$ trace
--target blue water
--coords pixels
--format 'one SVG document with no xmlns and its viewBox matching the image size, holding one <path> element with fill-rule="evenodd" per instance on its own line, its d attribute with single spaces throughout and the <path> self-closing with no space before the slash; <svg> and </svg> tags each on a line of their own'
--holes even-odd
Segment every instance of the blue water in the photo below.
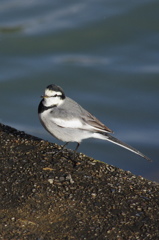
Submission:
<svg viewBox="0 0 159 240">
<path fill-rule="evenodd" d="M 50 141 L 62 144 L 47 133 L 40 124 L 37 114 L 37 108 L 45 87 L 52 83 L 56 84 L 62 87 L 67 95 L 78 102 L 115 132 L 115 136 L 140 150 L 155 161 L 150 163 L 134 154 L 105 141 L 92 139 L 84 141 L 79 150 L 85 154 L 123 169 L 152 180 L 159 181 L 159 52 L 159 2 L 151 0 L 147 1 L 137 0 L 132 1 L 120 0 L 90 0 L 77 2 L 71 1 L 30 0 L 26 1 L 10 0 L 0 0 L 0 91 L 1 109 L 0 122 L 4 123 L 23 131 Z M 70 148 L 75 147 L 71 143 Z"/>
</svg>

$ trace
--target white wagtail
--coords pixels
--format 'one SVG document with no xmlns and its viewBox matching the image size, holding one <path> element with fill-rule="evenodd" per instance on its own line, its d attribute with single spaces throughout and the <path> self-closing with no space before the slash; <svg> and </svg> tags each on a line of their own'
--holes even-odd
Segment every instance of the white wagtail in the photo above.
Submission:
<svg viewBox="0 0 159 240">
<path fill-rule="evenodd" d="M 62 88 L 53 84 L 51 84 L 45 89 L 45 93 L 42 97 L 42 99 L 39 105 L 38 110 L 39 117 L 42 124 L 47 131 L 56 138 L 67 143 L 64 146 L 70 142 L 77 142 L 77 146 L 75 150 L 76 152 L 82 140 L 89 138 L 96 138 L 106 140 L 118 145 L 128 150 L 133 152 L 149 161 L 152 160 L 139 151 L 114 137 L 109 134 L 114 132 L 108 128 L 95 117 L 70 98 L 65 96 L 65 94 Z"/>
</svg>

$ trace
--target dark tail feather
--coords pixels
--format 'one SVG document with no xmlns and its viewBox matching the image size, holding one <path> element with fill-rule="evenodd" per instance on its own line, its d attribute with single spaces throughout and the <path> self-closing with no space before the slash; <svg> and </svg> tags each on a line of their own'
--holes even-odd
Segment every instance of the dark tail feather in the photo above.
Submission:
<svg viewBox="0 0 159 240">
<path fill-rule="evenodd" d="M 131 151 L 136 154 L 144 158 L 148 161 L 152 162 L 152 160 L 136 149 L 121 141 L 114 137 L 110 135 L 105 135 L 107 136 L 107 140 L 124 148 L 130 151 Z"/>
</svg>

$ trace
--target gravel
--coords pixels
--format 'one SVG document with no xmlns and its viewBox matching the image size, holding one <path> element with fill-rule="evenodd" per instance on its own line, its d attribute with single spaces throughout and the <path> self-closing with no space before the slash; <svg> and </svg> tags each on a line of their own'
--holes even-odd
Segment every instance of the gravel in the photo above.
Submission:
<svg viewBox="0 0 159 240">
<path fill-rule="evenodd" d="M 1 163 L 0 172 L 0 192 L 1 196 L 0 213 L 0 239 L 7 240 L 20 240 L 24 239 L 29 240 L 88 240 L 98 239 L 119 240 L 155 240 L 159 239 L 159 185 L 140 176 L 136 176 L 131 173 L 88 157 L 80 153 L 76 153 L 76 160 L 72 150 L 61 150 L 61 146 L 53 144 L 7 126 L 0 124 L 0 159 Z"/>
</svg>

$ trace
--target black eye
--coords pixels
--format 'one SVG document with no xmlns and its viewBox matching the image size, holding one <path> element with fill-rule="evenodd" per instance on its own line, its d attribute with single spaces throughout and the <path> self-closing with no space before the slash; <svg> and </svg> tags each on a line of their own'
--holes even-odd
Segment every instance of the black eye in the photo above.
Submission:
<svg viewBox="0 0 159 240">
<path fill-rule="evenodd" d="M 51 97 L 58 97 L 56 96 L 60 97 L 60 95 L 56 94 L 53 96 Z"/>
</svg>

